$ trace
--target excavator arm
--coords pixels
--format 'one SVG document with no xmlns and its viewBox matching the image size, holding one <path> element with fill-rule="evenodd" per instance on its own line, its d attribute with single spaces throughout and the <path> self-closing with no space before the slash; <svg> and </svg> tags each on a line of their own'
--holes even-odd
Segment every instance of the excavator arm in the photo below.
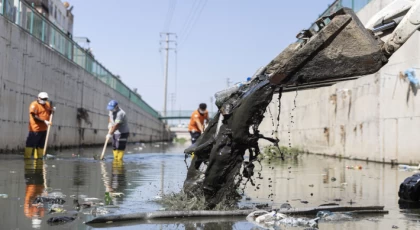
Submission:
<svg viewBox="0 0 420 230">
<path fill-rule="evenodd" d="M 367 28 L 372 30 L 375 33 L 381 33 L 377 36 L 386 35 L 386 31 L 393 30 L 390 36 L 385 42 L 382 50 L 385 54 L 390 56 L 394 53 L 413 35 L 415 31 L 419 29 L 420 25 L 420 0 L 395 0 L 382 10 L 375 15 L 367 24 Z"/>
<path fill-rule="evenodd" d="M 269 77 L 271 83 L 282 86 L 285 91 L 300 89 L 316 88 L 331 85 L 340 81 L 351 80 L 364 75 L 375 73 L 387 63 L 389 58 L 407 41 L 420 26 L 420 0 L 396 0 L 372 17 L 365 27 L 351 9 L 344 8 L 329 16 L 318 19 L 311 29 L 304 30 L 297 35 L 298 41 L 290 45 L 266 66 L 265 75 Z M 388 38 L 383 42 L 381 38 Z"/>
</svg>

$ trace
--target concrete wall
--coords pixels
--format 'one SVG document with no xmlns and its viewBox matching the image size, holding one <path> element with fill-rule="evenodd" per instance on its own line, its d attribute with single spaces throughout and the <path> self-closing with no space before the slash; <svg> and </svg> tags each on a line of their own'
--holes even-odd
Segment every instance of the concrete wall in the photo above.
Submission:
<svg viewBox="0 0 420 230">
<path fill-rule="evenodd" d="M 401 49 L 396 52 L 387 65 L 375 74 L 362 77 L 356 80 L 344 82 L 328 87 L 304 91 L 285 93 L 281 101 L 280 125 L 274 118 L 275 124 L 273 128 L 271 116 L 276 117 L 278 113 L 278 95 L 275 95 L 269 107 L 272 115 L 267 110 L 266 117 L 260 127 L 267 136 L 277 130 L 282 145 L 296 147 L 308 152 L 332 155 L 367 160 L 386 162 L 396 161 L 400 163 L 420 163 L 420 155 L 418 151 L 420 147 L 420 95 L 414 95 L 413 91 L 409 90 L 409 83 L 399 78 L 399 72 L 403 72 L 408 68 L 420 68 L 420 43 L 419 32 L 416 32 Z M 363 23 L 367 22 L 371 16 L 387 5 L 391 0 L 373 0 L 358 13 Z M 420 69 L 417 69 L 417 75 L 420 76 Z M 294 102 L 296 96 L 296 108 Z"/>
<path fill-rule="evenodd" d="M 83 69 L 43 44 L 38 40 L 0 16 L 0 129 L 2 133 L 0 137 L 0 150 L 11 150 L 23 148 L 28 131 L 29 104 L 36 99 L 37 95 L 40 91 L 46 91 L 57 108 L 54 118 L 50 136 L 50 142 L 52 146 L 71 146 L 83 144 L 99 144 L 104 142 L 107 131 L 108 114 L 106 110 L 106 106 L 109 100 L 114 99 L 118 100 L 122 109 L 126 111 L 129 121 L 131 134 L 130 141 L 157 141 L 169 139 L 169 133 L 162 122 L 144 111 L 123 96 Z M 77 119 L 78 108 L 86 109 L 89 120 Z"/>
</svg>

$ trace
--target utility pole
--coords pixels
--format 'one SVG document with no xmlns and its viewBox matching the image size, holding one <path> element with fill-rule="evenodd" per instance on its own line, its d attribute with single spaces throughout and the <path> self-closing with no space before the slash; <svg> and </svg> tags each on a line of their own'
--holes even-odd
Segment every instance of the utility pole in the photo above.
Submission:
<svg viewBox="0 0 420 230">
<path fill-rule="evenodd" d="M 230 82 L 231 84 L 230 78 L 226 78 L 227 89 L 228 88 L 230 87 Z"/>
<path fill-rule="evenodd" d="M 177 44 L 175 40 L 170 40 L 170 35 L 175 36 L 176 39 L 177 37 L 175 33 L 171 33 L 165 32 L 167 33 L 160 33 L 160 36 L 165 35 L 165 40 L 160 42 L 160 45 L 163 41 L 164 42 L 166 43 L 165 47 L 160 49 L 160 50 L 164 49 L 166 51 L 165 55 L 165 59 L 164 78 L 164 97 L 163 114 L 164 118 L 166 116 L 167 108 L 167 90 L 168 74 L 168 70 L 169 54 L 169 50 L 176 50 L 176 48 L 170 48 L 170 43 L 173 41 L 176 47 L 176 43 Z"/>
<path fill-rule="evenodd" d="M 170 115 L 174 115 L 173 110 L 174 112 L 173 108 L 176 101 L 176 94 L 175 93 L 171 93 L 171 110 L 172 114 Z"/>
</svg>

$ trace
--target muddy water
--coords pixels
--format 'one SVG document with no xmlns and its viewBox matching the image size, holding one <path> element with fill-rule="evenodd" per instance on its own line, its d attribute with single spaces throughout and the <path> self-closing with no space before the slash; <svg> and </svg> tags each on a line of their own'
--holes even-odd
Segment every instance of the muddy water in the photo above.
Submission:
<svg viewBox="0 0 420 230">
<path fill-rule="evenodd" d="M 0 198 L 0 229 L 92 229 L 101 228 L 124 229 L 258 229 L 252 224 L 247 222 L 244 218 L 190 219 L 165 220 L 88 226 L 82 223 L 95 217 L 91 208 L 75 211 L 72 197 L 77 197 L 81 204 L 85 198 L 99 198 L 98 202 L 103 202 L 105 191 L 125 193 L 124 195 L 112 199 L 112 206 L 106 206 L 107 212 L 116 214 L 160 210 L 161 206 L 154 201 L 163 193 L 178 192 L 186 176 L 186 167 L 182 153 L 185 146 L 176 146 L 168 144 L 146 145 L 147 146 L 130 145 L 123 162 L 114 162 L 109 150 L 104 162 L 93 160 L 93 155 L 100 153 L 101 149 L 70 150 L 62 152 L 53 152 L 57 158 L 44 161 L 24 160 L 20 155 L 0 155 L 0 194 L 7 194 L 7 198 Z M 287 201 L 294 207 L 307 207 L 316 206 L 326 203 L 337 203 L 347 206 L 350 201 L 357 205 L 383 205 L 391 213 L 384 215 L 357 217 L 354 221 L 321 223 L 319 229 L 392 229 L 393 224 L 401 229 L 420 229 L 420 209 L 408 210 L 399 208 L 397 192 L 400 182 L 414 173 L 401 171 L 388 165 L 335 159 L 311 155 L 302 155 L 288 158 L 284 162 L 278 160 L 262 161 L 262 178 L 255 181 L 259 188 L 248 186 L 245 190 L 246 197 L 241 204 L 248 206 L 258 203 L 267 203 L 277 206 Z M 35 207 L 31 202 L 35 197 L 40 195 L 46 190 L 48 194 L 65 195 L 66 202 L 62 208 L 67 210 L 67 214 L 48 214 L 49 207 Z M 71 216 L 78 212 L 77 220 L 63 225 L 51 226 L 47 225 L 47 219 L 54 216 Z M 346 169 L 346 166 L 362 165 L 362 170 Z M 255 171 L 259 171 L 261 167 L 257 164 Z"/>
</svg>

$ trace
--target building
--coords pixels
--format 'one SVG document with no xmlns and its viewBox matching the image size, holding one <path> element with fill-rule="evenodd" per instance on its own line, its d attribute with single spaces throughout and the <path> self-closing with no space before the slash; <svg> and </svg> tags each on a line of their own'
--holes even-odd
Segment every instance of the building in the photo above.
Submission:
<svg viewBox="0 0 420 230">
<path fill-rule="evenodd" d="M 70 37 L 74 36 L 73 35 L 73 30 L 74 16 L 72 13 L 73 6 L 72 6 L 67 2 L 63 2 L 59 0 L 24 0 L 28 3 L 32 5 L 36 8 L 38 12 L 42 14 L 47 18 L 54 24 Z M 5 0 L 10 1 L 12 0 Z"/>
</svg>

